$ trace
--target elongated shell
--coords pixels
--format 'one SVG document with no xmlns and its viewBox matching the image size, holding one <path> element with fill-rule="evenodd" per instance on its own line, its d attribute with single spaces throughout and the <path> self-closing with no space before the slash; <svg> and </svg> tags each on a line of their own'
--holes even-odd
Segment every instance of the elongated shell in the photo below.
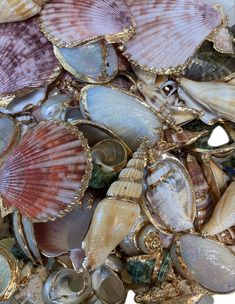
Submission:
<svg viewBox="0 0 235 304">
<path fill-rule="evenodd" d="M 138 138 L 147 136 L 151 145 L 157 142 L 160 135 L 156 133 L 161 129 L 161 124 L 156 114 L 138 97 L 126 91 L 106 86 L 93 86 L 89 85 L 81 90 L 80 108 L 84 117 L 96 122 L 104 125 L 109 128 L 122 138 L 134 152 L 138 147 Z"/>
<path fill-rule="evenodd" d="M 81 81 L 93 83 L 104 83 L 108 82 L 115 77 L 118 71 L 118 60 L 116 52 L 112 44 L 108 44 L 105 40 L 100 40 L 96 42 L 90 42 L 82 45 L 75 48 L 60 48 L 54 47 L 54 52 L 56 56 L 64 68 Z"/>
<path fill-rule="evenodd" d="M 60 47 L 68 47 L 75 46 L 84 42 L 94 40 L 95 38 L 102 37 L 111 42 L 116 42 L 128 39 L 133 33 L 133 24 L 132 17 L 124 1 L 120 0 L 115 1 L 111 0 L 97 1 L 87 0 L 83 1 L 71 0 L 52 0 L 44 6 L 44 8 L 41 13 L 41 29 L 51 42 Z"/>
<path fill-rule="evenodd" d="M 220 243 L 209 239 L 194 235 L 184 235 L 176 238 L 176 243 L 171 250 L 171 256 L 177 270 L 185 276 L 185 277 L 197 282 L 205 288 L 216 293 L 228 293 L 235 290 L 235 255 Z"/>
<path fill-rule="evenodd" d="M 205 225 L 203 229 L 203 233 L 207 233 L 211 235 L 214 235 L 223 231 L 235 225 L 235 201 L 234 203 L 235 197 L 235 182 L 232 182 L 223 195 L 217 204 L 215 208 L 211 218 L 209 222 Z"/>
<path fill-rule="evenodd" d="M 147 200 L 144 205 L 144 209 L 147 215 L 155 226 L 164 231 L 169 232 L 178 232 L 192 229 L 196 211 L 195 202 L 195 195 L 193 191 L 193 187 L 192 182 L 183 164 L 176 158 L 168 154 L 162 154 L 161 156 L 152 158 L 148 165 L 148 172 L 146 182 L 147 186 L 146 195 Z M 163 224 L 159 223 L 158 217 Z"/>
<path fill-rule="evenodd" d="M 181 87 L 187 91 L 197 102 L 210 110 L 221 118 L 227 119 L 235 122 L 235 86 L 228 84 L 224 83 L 212 82 L 196 82 L 182 77 L 179 81 Z"/>
<path fill-rule="evenodd" d="M 1 0 L 0 7 L 0 23 L 13 22 L 18 21 L 22 21 L 31 17 L 39 13 L 41 9 L 41 7 L 44 1 L 42 1 L 42 3 L 37 2 L 39 1 L 29 0 L 14 1 L 8 0 Z"/>
<path fill-rule="evenodd" d="M 146 162 L 146 152 L 142 150 L 142 146 L 138 151 L 133 154 L 133 158 L 127 163 L 127 167 L 120 172 L 118 180 L 111 184 L 107 192 L 105 199 L 101 201 L 95 211 L 89 230 L 83 243 L 83 247 L 86 254 L 85 267 L 92 268 L 96 268 L 103 264 L 106 258 L 117 245 L 121 242 L 131 229 L 139 217 L 140 212 L 140 208 L 138 204 L 142 195 L 142 181 L 144 173 L 144 169 Z"/>
<path fill-rule="evenodd" d="M 219 12 L 209 6 L 201 1 L 192 0 L 188 1 L 184 0 L 164 1 L 159 2 L 155 0 L 147 1 L 138 0 L 133 2 L 128 6 L 135 19 L 136 25 L 136 35 L 129 41 L 125 45 L 124 55 L 132 62 L 144 68 L 160 74 L 169 74 L 182 70 L 185 66 L 188 59 L 193 56 L 198 47 L 216 27 L 220 25 L 221 19 Z M 188 33 L 194 33 L 193 35 Z"/>
<path fill-rule="evenodd" d="M 0 192 L 3 203 L 3 207 L 1 211 L 5 215 L 10 212 L 12 208 L 17 208 L 23 215 L 36 222 L 42 222 L 55 219 L 62 216 L 78 203 L 87 187 L 91 172 L 91 162 L 88 145 L 82 134 L 72 126 L 53 122 L 42 122 L 27 133 L 21 142 L 10 155 L 3 165 L 0 172 Z"/>
<path fill-rule="evenodd" d="M 34 88 L 44 86 L 52 82 L 58 75 L 60 71 L 60 65 L 58 61 L 54 56 L 53 49 L 51 45 L 40 31 L 37 21 L 35 17 L 19 23 L 14 23 L 0 24 L 0 55 L 1 59 L 0 68 L 0 94 L 5 95 L 19 93 L 25 94 L 29 92 Z"/>
</svg>

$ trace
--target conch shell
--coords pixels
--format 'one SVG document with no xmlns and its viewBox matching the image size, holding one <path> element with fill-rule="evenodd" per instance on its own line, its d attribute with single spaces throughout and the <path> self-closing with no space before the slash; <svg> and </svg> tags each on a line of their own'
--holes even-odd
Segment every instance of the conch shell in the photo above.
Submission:
<svg viewBox="0 0 235 304">
<path fill-rule="evenodd" d="M 210 220 L 205 226 L 202 231 L 204 233 L 211 234 L 209 235 L 214 235 L 219 233 L 235 225 L 235 181 L 233 181 L 227 189 L 222 197 L 215 207 L 213 214 Z"/>
<path fill-rule="evenodd" d="M 146 150 L 145 152 L 144 142 L 139 149 L 133 154 L 133 158 L 127 163 L 127 167 L 120 172 L 118 180 L 111 184 L 104 200 L 100 202 L 94 214 L 90 228 L 83 243 L 83 247 L 86 254 L 86 258 L 83 265 L 87 268 L 97 268 L 104 263 L 107 257 L 116 246 L 121 242 L 131 229 L 139 217 L 140 212 L 140 208 L 138 204 L 142 195 L 142 181 L 144 174 L 144 168 L 146 164 Z"/>
</svg>

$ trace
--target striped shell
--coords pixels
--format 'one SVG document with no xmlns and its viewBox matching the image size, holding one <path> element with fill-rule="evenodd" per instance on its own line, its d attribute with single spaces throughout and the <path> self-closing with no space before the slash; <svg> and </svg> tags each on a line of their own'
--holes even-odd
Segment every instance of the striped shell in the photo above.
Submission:
<svg viewBox="0 0 235 304">
<path fill-rule="evenodd" d="M 26 133 L 20 144 L 15 148 L 3 165 L 0 171 L 0 193 L 3 203 L 2 214 L 6 215 L 14 209 L 18 209 L 23 215 L 36 222 L 43 222 L 57 218 L 62 216 L 78 203 L 87 187 L 91 172 L 91 159 L 89 153 L 89 148 L 85 139 L 82 134 L 74 127 L 60 123 L 50 122 L 43 122 L 38 125 Z"/>
<path fill-rule="evenodd" d="M 1 0 L 0 3 L 0 23 L 13 22 L 18 21 L 22 21 L 31 17 L 39 13 L 43 4 L 44 1 L 28 0 Z"/>
<path fill-rule="evenodd" d="M 19 93 L 27 93 L 38 87 L 44 86 L 52 82 L 56 78 L 60 71 L 60 65 L 54 55 L 52 46 L 51 45 L 40 31 L 35 17 L 19 23 L 14 23 L 0 24 L 0 55 L 1 59 L 0 66 L 0 94 L 5 95 Z"/>
<path fill-rule="evenodd" d="M 128 39 L 133 33 L 133 26 L 132 17 L 129 12 L 128 8 L 123 0 L 105 0 L 101 1 L 87 0 L 82 1 L 72 0 L 52 0 L 44 6 L 44 8 L 41 13 L 41 29 L 51 42 L 60 47 L 69 47 L 77 45 L 83 42 L 92 40 L 99 37 L 104 37 L 111 42 L 116 42 Z"/>
<path fill-rule="evenodd" d="M 207 37 L 211 32 L 221 24 L 221 18 L 219 12 L 201 1 L 195 0 L 174 0 L 170 1 L 166 0 L 161 1 L 155 0 L 141 1 L 143 0 L 135 0 L 129 5 L 131 13 L 133 14 L 136 24 L 136 35 L 124 45 L 124 54 L 131 62 L 154 72 L 170 74 L 183 69 L 189 57 L 193 56 L 198 47 Z"/>
</svg>

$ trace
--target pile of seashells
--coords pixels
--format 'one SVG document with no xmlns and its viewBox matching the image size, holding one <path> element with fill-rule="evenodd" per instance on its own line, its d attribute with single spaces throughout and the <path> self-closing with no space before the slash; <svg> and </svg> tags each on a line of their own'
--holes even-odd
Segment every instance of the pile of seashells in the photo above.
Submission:
<svg viewBox="0 0 235 304">
<path fill-rule="evenodd" d="M 11 304 L 64 304 L 93 303 L 120 304 L 125 302 L 128 291 L 133 289 L 136 303 L 199 303 L 213 303 L 212 294 L 227 294 L 235 291 L 235 25 L 235 1 L 217 0 L 0 0 L 0 272 L 0 302 Z M 225 140 L 217 144 L 218 129 L 223 131 Z"/>
</svg>

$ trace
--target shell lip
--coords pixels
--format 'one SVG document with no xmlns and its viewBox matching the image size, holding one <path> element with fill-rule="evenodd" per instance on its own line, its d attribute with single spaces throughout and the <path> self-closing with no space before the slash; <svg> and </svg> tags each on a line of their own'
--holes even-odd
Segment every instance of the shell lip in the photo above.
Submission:
<svg viewBox="0 0 235 304">
<path fill-rule="evenodd" d="M 228 292 L 219 292 L 216 290 L 211 289 L 207 286 L 196 279 L 194 277 L 192 273 L 188 268 L 182 256 L 182 250 L 180 240 L 181 235 L 176 235 L 173 240 L 171 248 L 175 245 L 176 251 L 175 249 L 176 255 L 176 257 L 178 262 L 182 268 L 186 275 L 192 282 L 194 282 L 200 286 L 207 291 L 211 293 L 212 292 L 218 294 L 228 294 L 226 295 L 232 294 L 234 293 L 235 287 L 234 288 L 232 291 Z M 224 244 L 218 241 L 219 240 L 212 236 L 207 236 L 206 239 L 207 239 L 215 243 L 228 251 L 235 257 L 235 255 L 234 251 Z M 199 237 L 205 238 L 204 236 L 203 236 L 199 233 L 194 232 L 189 234 L 192 235 Z M 183 234 L 186 235 L 188 234 Z"/>
</svg>

